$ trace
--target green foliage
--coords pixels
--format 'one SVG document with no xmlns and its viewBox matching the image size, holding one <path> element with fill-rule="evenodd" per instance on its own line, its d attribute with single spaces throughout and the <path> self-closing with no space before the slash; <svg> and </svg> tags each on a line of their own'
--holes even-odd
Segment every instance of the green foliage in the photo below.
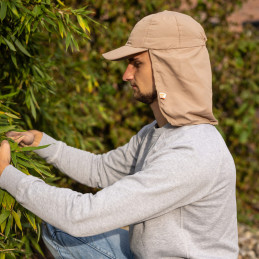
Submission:
<svg viewBox="0 0 259 259">
<path fill-rule="evenodd" d="M 23 0 L 9 1 L 1 0 L 0 5 L 0 63 L 1 67 L 0 74 L 0 141 L 7 139 L 11 147 L 11 164 L 24 173 L 34 175 L 49 181 L 54 178 L 50 171 L 50 167 L 44 164 L 32 151 L 39 148 L 29 147 L 19 147 L 13 140 L 6 138 L 5 133 L 11 130 L 21 131 L 23 127 L 27 129 L 33 127 L 33 123 L 37 120 L 37 113 L 41 112 L 41 102 L 45 103 L 55 94 L 56 84 L 53 78 L 53 62 L 51 49 L 55 47 L 55 42 L 62 42 L 66 50 L 79 51 L 79 46 L 76 38 L 80 37 L 81 42 L 90 40 L 90 30 L 89 23 L 96 23 L 88 16 L 91 12 L 84 7 L 77 9 L 67 7 L 60 1 L 41 0 L 35 1 Z M 0 190 L 0 250 L 1 258 L 11 258 L 24 255 L 28 257 L 35 251 L 43 255 L 38 243 L 40 235 L 40 220 L 16 202 L 7 192 Z"/>
<path fill-rule="evenodd" d="M 42 252 L 37 246 L 34 235 L 38 235 L 40 230 L 39 225 L 39 220 L 33 215 L 17 203 L 13 197 L 6 192 L 0 189 L 0 231 L 1 229 L 0 238 L 0 251 L 2 258 L 5 255 L 13 256 L 18 255 L 25 254 L 25 249 L 23 249 L 26 240 L 30 237 L 30 242 L 41 254 Z M 45 165 L 33 154 L 30 152 L 36 149 L 44 148 L 44 146 L 36 148 L 34 147 L 19 147 L 17 143 L 8 138 L 11 149 L 11 164 L 24 173 L 39 176 L 43 178 L 49 177 L 53 177 L 50 173 L 49 167 Z M 20 130 L 18 121 L 19 117 L 19 114 L 10 108 L 0 103 L 0 142 L 5 139 L 6 139 L 5 132 L 12 130 Z M 29 225 L 34 229 L 35 234 L 30 233 L 30 229 Z M 28 254 L 30 250 L 30 245 L 28 245 L 27 253 Z M 36 239 L 38 241 L 39 236 Z M 20 241 L 19 238 L 23 238 Z"/>
</svg>

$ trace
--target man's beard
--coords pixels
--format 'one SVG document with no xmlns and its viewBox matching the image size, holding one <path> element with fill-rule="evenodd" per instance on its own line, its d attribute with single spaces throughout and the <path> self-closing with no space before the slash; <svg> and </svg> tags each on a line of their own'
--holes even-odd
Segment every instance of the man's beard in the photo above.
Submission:
<svg viewBox="0 0 259 259">
<path fill-rule="evenodd" d="M 153 92 L 148 94 L 144 94 L 139 91 L 139 88 L 135 88 L 134 95 L 134 97 L 136 100 L 149 105 L 150 104 L 152 104 L 157 98 L 157 94 L 156 90 L 153 90 Z"/>
</svg>

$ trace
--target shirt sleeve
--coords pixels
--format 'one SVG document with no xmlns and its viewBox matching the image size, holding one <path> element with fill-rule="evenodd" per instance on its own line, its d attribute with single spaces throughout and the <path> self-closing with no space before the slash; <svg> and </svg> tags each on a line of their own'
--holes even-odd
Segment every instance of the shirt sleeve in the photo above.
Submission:
<svg viewBox="0 0 259 259">
<path fill-rule="evenodd" d="M 133 224 L 148 220 L 200 199 L 208 193 L 213 183 L 213 178 L 217 176 L 219 165 L 219 160 L 212 157 L 205 164 L 203 159 L 203 166 L 199 166 L 201 162 L 200 156 L 195 156 L 191 148 L 183 146 L 173 148 L 154 153 L 148 160 L 143 170 L 131 175 L 126 176 L 95 194 L 83 194 L 64 188 L 59 188 L 48 185 L 36 177 L 23 175 L 20 171 L 11 166 L 7 167 L 0 178 L 0 187 L 5 189 L 13 195 L 21 205 L 28 209 L 45 221 L 74 236 L 89 236 L 98 234 L 124 226 Z"/>
<path fill-rule="evenodd" d="M 127 144 L 105 154 L 100 155 L 96 155 L 86 151 L 81 150 L 71 147 L 60 141 L 57 141 L 44 133 L 40 145 L 45 145 L 50 144 L 50 146 L 40 150 L 34 151 L 49 163 L 52 164 L 65 174 L 77 181 L 88 186 L 102 188 L 109 186 L 123 177 L 134 172 L 136 161 L 138 154 L 138 150 L 140 139 L 143 134 L 143 129 L 137 135 L 133 136 Z"/>
</svg>

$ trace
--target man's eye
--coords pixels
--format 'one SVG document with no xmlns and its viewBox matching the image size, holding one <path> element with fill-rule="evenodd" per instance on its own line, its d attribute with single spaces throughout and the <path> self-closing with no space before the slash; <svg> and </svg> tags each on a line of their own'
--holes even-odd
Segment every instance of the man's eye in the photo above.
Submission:
<svg viewBox="0 0 259 259">
<path fill-rule="evenodd" d="M 137 67 L 139 67 L 141 64 L 141 62 L 134 62 L 134 66 Z"/>
</svg>

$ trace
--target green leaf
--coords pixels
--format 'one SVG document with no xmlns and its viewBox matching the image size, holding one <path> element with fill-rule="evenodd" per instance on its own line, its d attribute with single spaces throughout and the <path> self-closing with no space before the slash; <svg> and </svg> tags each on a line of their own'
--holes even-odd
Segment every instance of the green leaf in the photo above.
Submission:
<svg viewBox="0 0 259 259">
<path fill-rule="evenodd" d="M 85 27 L 90 34 L 90 28 L 87 21 L 84 19 L 83 21 L 85 25 Z"/>
<path fill-rule="evenodd" d="M 37 116 L 35 106 L 33 102 L 32 98 L 29 98 L 30 102 L 31 112 L 34 118 L 35 120 Z"/>
<path fill-rule="evenodd" d="M 71 34 L 71 39 L 77 51 L 79 51 L 79 47 L 77 42 Z"/>
<path fill-rule="evenodd" d="M 44 256 L 44 255 L 39 245 L 36 241 L 36 240 L 31 237 L 30 236 L 30 240 L 35 249 L 43 256 Z"/>
<path fill-rule="evenodd" d="M 16 68 L 18 68 L 16 57 L 12 54 L 11 53 L 11 57 L 12 61 Z"/>
<path fill-rule="evenodd" d="M 1 227 L 1 232 L 3 233 L 5 229 L 7 221 L 6 220 L 0 225 Z"/>
<path fill-rule="evenodd" d="M 57 19 L 57 18 L 54 13 L 46 8 L 45 11 L 48 15 L 50 17 L 55 20 Z"/>
<path fill-rule="evenodd" d="M 56 26 L 55 22 L 48 18 L 49 17 L 44 17 L 44 20 L 50 24 L 55 28 L 56 28 Z"/>
<path fill-rule="evenodd" d="M 19 92 L 18 91 L 16 92 L 11 93 L 4 95 L 0 95 L 0 99 L 3 99 L 11 97 L 18 94 Z"/>
<path fill-rule="evenodd" d="M 25 37 L 26 46 L 28 44 L 29 38 L 30 35 L 28 34 L 26 34 Z"/>
<path fill-rule="evenodd" d="M 31 98 L 38 109 L 40 108 L 35 97 L 34 93 L 32 88 L 30 88 Z M 40 71 L 40 70 L 39 69 L 39 71 Z"/>
<path fill-rule="evenodd" d="M 59 0 L 57 0 L 57 1 L 60 5 L 65 6 L 63 2 Z"/>
<path fill-rule="evenodd" d="M 3 21 L 6 16 L 7 6 L 7 2 L 6 1 L 2 1 L 1 3 L 0 18 L 2 21 Z"/>
<path fill-rule="evenodd" d="M 7 219 L 11 212 L 8 210 L 4 210 L 4 211 L 0 216 L 0 224 L 1 224 Z"/>
<path fill-rule="evenodd" d="M 41 235 L 41 228 L 39 222 L 37 224 L 37 242 L 39 242 Z"/>
<path fill-rule="evenodd" d="M 12 130 L 15 129 L 16 126 L 12 125 L 8 126 L 0 126 L 0 133 L 4 133 Z"/>
<path fill-rule="evenodd" d="M 79 24 L 83 30 L 84 31 L 86 31 L 85 23 L 84 20 L 81 15 L 77 15 L 77 19 Z"/>
<path fill-rule="evenodd" d="M 31 212 L 27 211 L 29 212 L 25 212 L 25 215 L 31 225 L 36 232 L 37 230 L 37 228 L 35 218 L 35 214 L 34 216 Z"/>
<path fill-rule="evenodd" d="M 30 242 L 28 238 L 27 239 L 27 235 L 24 235 L 21 240 L 22 242 L 25 246 L 25 250 L 27 254 L 28 254 L 32 253 L 30 245 Z"/>
<path fill-rule="evenodd" d="M 11 152 L 15 151 L 19 148 L 18 143 L 14 142 L 9 142 L 11 148 Z"/>
<path fill-rule="evenodd" d="M 39 21 L 35 21 L 33 25 L 32 31 L 34 32 L 38 27 L 38 25 Z"/>
<path fill-rule="evenodd" d="M 38 5 L 36 5 L 33 9 L 33 14 L 36 16 L 40 15 L 42 12 L 41 7 Z"/>
<path fill-rule="evenodd" d="M 17 163 L 20 165 L 22 165 L 26 167 L 27 168 L 34 168 L 31 164 L 30 162 L 27 162 L 23 160 L 19 159 L 17 159 Z"/>
<path fill-rule="evenodd" d="M 32 151 L 42 149 L 47 147 L 51 145 L 49 144 L 47 145 L 46 145 L 35 147 L 23 147 L 19 150 L 22 151 Z"/>
<path fill-rule="evenodd" d="M 20 116 L 20 114 L 9 107 L 5 106 L 4 105 L 4 109 L 7 110 L 8 110 L 13 113 L 19 116 Z M 12 94 L 12 95 L 14 95 L 14 93 L 12 93 L 11 92 L 11 94 L 7 94 L 9 95 L 8 96 Z M 0 99 L 2 99 L 2 96 L 0 96 Z M 15 95 L 17 92 L 18 94 L 18 90 L 16 93 L 15 91 Z M 3 96 L 7 96 L 8 95 L 5 95 Z M 11 87 L 13 87 L 12 85 Z M 2 106 L 3 108 L 3 105 Z"/>
<path fill-rule="evenodd" d="M 6 115 L 9 117 L 16 119 L 21 119 L 19 117 L 15 115 L 8 112 L 5 112 L 5 116 Z"/>
<path fill-rule="evenodd" d="M 3 201 L 2 203 L 4 207 L 4 204 L 6 208 L 10 210 L 12 209 L 15 203 L 15 199 L 9 194 L 6 192 L 4 198 L 3 197 Z"/>
<path fill-rule="evenodd" d="M 69 24 L 70 23 L 70 19 L 69 14 L 66 14 L 64 15 L 66 23 Z"/>
<path fill-rule="evenodd" d="M 45 77 L 42 71 L 35 65 L 33 65 L 33 67 L 42 78 L 44 78 Z M 31 89 L 31 91 L 32 91 L 32 90 Z"/>
<path fill-rule="evenodd" d="M 14 167 L 18 166 L 17 165 L 16 153 L 15 152 L 11 152 L 11 156 Z"/>
<path fill-rule="evenodd" d="M 8 2 L 8 5 L 13 13 L 14 14 L 19 18 L 19 14 L 17 10 L 15 5 L 12 3 L 9 4 Z"/>
<path fill-rule="evenodd" d="M 0 205 L 2 202 L 3 198 L 5 194 L 5 191 L 1 189 L 0 190 Z"/>
<path fill-rule="evenodd" d="M 54 176 L 52 174 L 41 168 L 40 169 L 35 166 L 33 167 L 36 172 L 40 174 L 44 179 L 45 177 L 44 178 L 43 174 L 49 177 L 53 178 Z"/>
<path fill-rule="evenodd" d="M 22 231 L 22 227 L 19 215 L 13 210 L 12 213 L 13 216 L 16 224 L 21 231 Z"/>
<path fill-rule="evenodd" d="M 17 152 L 16 153 L 17 157 L 21 158 L 27 161 L 30 161 L 31 159 L 25 155 L 23 154 L 25 153 Z"/>
<path fill-rule="evenodd" d="M 30 34 L 31 27 L 31 23 L 29 21 L 26 25 L 27 30 Z"/>
<path fill-rule="evenodd" d="M 10 214 L 8 220 L 5 230 L 5 235 L 7 238 L 9 234 L 12 226 L 13 221 L 13 217 L 12 214 Z"/>
<path fill-rule="evenodd" d="M 30 57 L 31 57 L 30 53 L 26 50 L 18 39 L 15 39 L 14 42 L 15 44 L 20 50 L 22 52 L 26 55 Z"/>
<path fill-rule="evenodd" d="M 71 33 L 69 32 L 67 33 L 66 42 L 66 49 L 67 51 L 69 44 L 70 46 L 71 38 Z"/>
<path fill-rule="evenodd" d="M 62 21 L 58 20 L 59 31 L 62 38 L 63 38 L 64 31 L 64 27 Z"/>
<path fill-rule="evenodd" d="M 16 51 L 16 50 L 13 44 L 4 37 L 3 38 L 4 40 L 8 46 L 10 50 L 15 51 Z"/>
<path fill-rule="evenodd" d="M 32 161 L 34 165 L 38 168 L 42 169 L 46 169 L 49 170 L 49 166 L 42 164 L 34 160 Z M 19 153 L 22 154 L 24 153 Z"/>
</svg>

